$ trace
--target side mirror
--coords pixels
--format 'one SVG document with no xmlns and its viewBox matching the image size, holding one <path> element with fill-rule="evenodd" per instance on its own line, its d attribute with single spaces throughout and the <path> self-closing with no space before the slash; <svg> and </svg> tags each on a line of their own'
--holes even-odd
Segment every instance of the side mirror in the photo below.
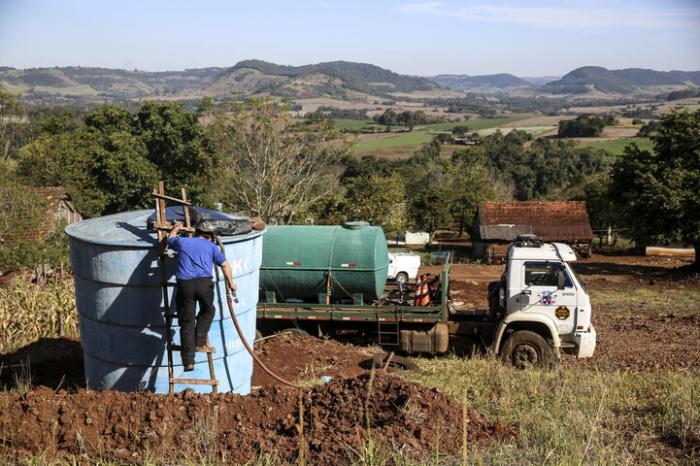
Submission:
<svg viewBox="0 0 700 466">
<path fill-rule="evenodd" d="M 558 282 L 557 287 L 560 291 L 561 290 L 565 289 L 566 285 L 566 278 L 564 272 L 560 270 L 558 273 Z"/>
</svg>

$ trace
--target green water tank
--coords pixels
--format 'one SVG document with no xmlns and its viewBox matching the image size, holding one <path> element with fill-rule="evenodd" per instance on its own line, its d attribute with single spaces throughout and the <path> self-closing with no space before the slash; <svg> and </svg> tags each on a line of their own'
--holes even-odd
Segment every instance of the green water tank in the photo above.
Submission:
<svg viewBox="0 0 700 466">
<path fill-rule="evenodd" d="M 261 287 L 268 295 L 273 291 L 277 301 L 282 302 L 290 298 L 318 301 L 320 294 L 325 294 L 329 285 L 328 276 L 330 272 L 330 291 L 333 299 L 356 298 L 360 293 L 365 303 L 382 296 L 387 279 L 388 261 L 388 251 L 385 236 L 382 229 L 364 222 L 349 222 L 339 226 L 317 226 L 297 225 L 269 226 L 267 234 L 263 238 L 263 253 L 260 277 Z"/>
</svg>

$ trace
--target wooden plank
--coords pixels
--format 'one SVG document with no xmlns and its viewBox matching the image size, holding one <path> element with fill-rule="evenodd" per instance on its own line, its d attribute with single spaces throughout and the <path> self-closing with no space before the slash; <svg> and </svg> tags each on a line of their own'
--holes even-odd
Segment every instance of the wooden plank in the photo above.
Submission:
<svg viewBox="0 0 700 466">
<path fill-rule="evenodd" d="M 645 252 L 646 256 L 673 257 L 685 257 L 692 258 L 695 256 L 695 252 L 693 248 L 679 248 L 661 247 L 647 246 Z"/>
<path fill-rule="evenodd" d="M 189 238 L 193 236 L 191 232 L 191 225 L 188 205 L 190 203 L 184 204 L 187 200 L 186 192 L 184 188 L 181 188 L 181 195 L 183 203 L 183 210 L 185 222 L 185 226 L 187 229 Z"/>
<path fill-rule="evenodd" d="M 154 193 L 152 195 L 156 198 L 160 200 L 167 200 L 176 203 L 180 205 L 191 206 L 191 203 L 185 200 L 165 195 L 164 193 L 158 192 L 153 192 Z"/>
<path fill-rule="evenodd" d="M 171 223 L 166 223 L 159 226 L 153 227 L 158 231 L 165 231 L 169 232 L 171 231 L 173 227 Z M 184 227 L 182 227 L 181 230 L 186 232 L 191 233 L 196 231 L 196 229 L 191 227 L 190 228 Z"/>
<path fill-rule="evenodd" d="M 215 386 L 219 384 L 219 381 L 214 379 L 199 379 L 179 378 L 171 379 L 174 384 L 181 384 L 204 385 L 211 385 Z"/>
</svg>

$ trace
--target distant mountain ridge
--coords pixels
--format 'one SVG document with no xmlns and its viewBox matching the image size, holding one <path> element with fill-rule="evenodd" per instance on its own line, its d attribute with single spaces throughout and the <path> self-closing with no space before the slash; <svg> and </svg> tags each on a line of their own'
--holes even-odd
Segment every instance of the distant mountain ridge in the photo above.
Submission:
<svg viewBox="0 0 700 466">
<path fill-rule="evenodd" d="M 525 80 L 511 74 L 503 73 L 488 75 L 460 75 L 448 74 L 438 75 L 431 78 L 433 81 L 441 86 L 456 90 L 468 92 L 487 93 L 496 93 L 521 88 L 530 88 L 534 86 Z"/>
<path fill-rule="evenodd" d="M 347 97 L 348 93 L 385 94 L 397 92 L 406 93 L 431 90 L 438 87 L 427 78 L 399 74 L 375 65 L 343 61 L 324 62 L 317 64 L 297 66 L 280 65 L 259 60 L 245 60 L 222 72 L 210 83 L 200 88 L 204 94 L 213 95 L 220 94 L 226 90 L 237 94 L 262 93 L 285 97 L 313 97 L 318 96 Z"/>
<path fill-rule="evenodd" d="M 406 95 L 418 98 L 440 95 L 455 97 L 454 91 L 493 95 L 603 98 L 643 95 L 659 95 L 700 87 L 700 71 L 659 71 L 635 68 L 614 70 L 593 66 L 577 68 L 559 79 L 545 77 L 523 79 L 510 74 L 474 75 L 444 74 L 429 78 L 399 74 L 372 64 L 338 61 L 298 66 L 281 65 L 260 60 L 244 60 L 228 68 L 216 67 L 157 72 L 77 66 L 23 69 L 0 66 L 0 91 L 23 94 L 30 101 L 41 103 L 80 102 L 84 101 L 103 102 L 147 98 L 197 99 L 204 96 L 218 97 L 268 95 L 295 99 L 321 97 L 345 100 L 367 101 L 368 95 L 390 100 Z"/>
<path fill-rule="evenodd" d="M 294 66 L 280 65 L 259 60 L 244 60 L 229 68 L 208 68 L 179 71 L 154 72 L 88 67 L 69 67 L 37 68 L 22 70 L 0 66 L 0 90 L 20 93 L 32 97 L 60 96 L 77 99 L 86 98 L 125 99 L 139 97 L 173 96 L 178 97 L 247 95 L 266 94 L 285 97 L 323 97 L 346 98 L 350 92 L 380 95 L 395 92 L 406 93 L 435 89 L 439 87 L 427 78 L 399 74 L 375 65 L 342 61 L 327 62 L 312 65 Z"/>
<path fill-rule="evenodd" d="M 550 94 L 583 94 L 595 92 L 610 94 L 650 94 L 667 92 L 700 85 L 700 71 L 657 71 L 648 69 L 632 68 L 616 70 L 610 70 L 606 68 L 594 66 L 586 66 L 574 70 L 564 76 L 560 80 L 548 83 L 540 88 L 542 92 Z"/>
</svg>

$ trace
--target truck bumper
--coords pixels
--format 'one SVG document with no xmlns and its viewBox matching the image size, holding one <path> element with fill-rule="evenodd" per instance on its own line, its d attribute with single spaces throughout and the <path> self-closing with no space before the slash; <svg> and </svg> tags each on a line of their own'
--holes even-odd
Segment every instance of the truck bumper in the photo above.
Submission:
<svg viewBox="0 0 700 466">
<path fill-rule="evenodd" d="M 596 341 L 597 335 L 594 326 L 591 324 L 587 332 L 576 332 L 574 337 L 576 346 L 578 347 L 577 358 L 587 358 L 592 357 L 595 350 L 596 345 Z"/>
</svg>

